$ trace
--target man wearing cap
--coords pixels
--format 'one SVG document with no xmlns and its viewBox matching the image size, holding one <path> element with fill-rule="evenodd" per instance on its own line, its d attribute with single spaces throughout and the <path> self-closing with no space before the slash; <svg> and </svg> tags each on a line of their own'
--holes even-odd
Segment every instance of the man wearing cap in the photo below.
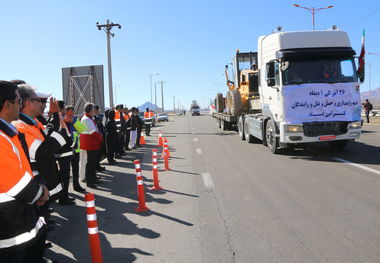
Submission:
<svg viewBox="0 0 380 263">
<path fill-rule="evenodd" d="M 40 122 L 45 126 L 47 125 L 47 121 L 43 115 L 45 110 L 48 98 L 52 96 L 52 95 L 53 94 L 49 93 L 36 92 L 37 97 L 40 99 L 41 103 L 41 114 L 38 116 L 37 117 L 38 121 Z"/>
</svg>

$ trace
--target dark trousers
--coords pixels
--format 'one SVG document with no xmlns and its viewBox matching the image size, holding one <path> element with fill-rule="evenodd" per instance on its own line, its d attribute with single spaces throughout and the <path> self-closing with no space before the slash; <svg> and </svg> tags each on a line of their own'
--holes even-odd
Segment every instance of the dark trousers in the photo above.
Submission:
<svg viewBox="0 0 380 263">
<path fill-rule="evenodd" d="M 366 118 L 368 124 L 369 122 L 369 111 L 365 111 L 365 114 Z"/>
<path fill-rule="evenodd" d="M 44 233 L 35 243 L 29 246 L 19 250 L 10 252 L 0 252 L 0 262 L 3 263 L 39 263 L 43 262 L 42 260 L 45 247 L 46 233 Z"/>
<path fill-rule="evenodd" d="M 86 181 L 87 186 L 94 186 L 96 177 L 96 171 L 98 156 L 98 151 L 96 150 L 87 150 L 87 159 L 85 175 Z"/>
<path fill-rule="evenodd" d="M 141 136 L 142 128 L 138 128 L 137 131 L 136 145 L 139 146 L 140 146 L 140 140 Z"/>
<path fill-rule="evenodd" d="M 59 179 L 62 183 L 63 184 L 63 188 L 61 192 L 59 200 L 62 201 L 66 200 L 68 197 L 68 190 L 70 178 L 70 166 L 72 158 L 72 156 L 69 156 L 61 158 L 58 159 L 59 167 L 59 174 L 58 172 Z"/>
<path fill-rule="evenodd" d="M 74 153 L 71 160 L 71 166 L 73 178 L 73 187 L 76 188 L 80 187 L 79 180 L 79 168 L 80 154 L 76 152 L 74 152 Z"/>
<path fill-rule="evenodd" d="M 124 136 L 125 136 L 124 132 L 120 131 L 122 132 L 118 132 L 117 134 L 118 138 L 118 143 L 117 152 L 118 154 L 122 154 L 124 151 L 123 147 L 125 144 L 125 140 Z"/>
<path fill-rule="evenodd" d="M 130 136 L 130 130 L 127 130 L 125 133 L 125 145 L 124 143 L 125 149 L 127 149 L 129 148 Z"/>
<path fill-rule="evenodd" d="M 145 124 L 145 130 L 146 136 L 150 136 L 151 124 Z"/>
</svg>

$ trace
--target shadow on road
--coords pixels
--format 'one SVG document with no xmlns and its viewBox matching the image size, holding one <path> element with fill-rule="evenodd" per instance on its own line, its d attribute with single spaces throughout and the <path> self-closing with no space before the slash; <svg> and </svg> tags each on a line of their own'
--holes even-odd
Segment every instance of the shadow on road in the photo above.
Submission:
<svg viewBox="0 0 380 263">
<path fill-rule="evenodd" d="M 129 219 L 129 214 L 137 214 L 135 210 L 138 206 L 137 185 L 133 161 L 140 158 L 146 188 L 152 185 L 152 177 L 151 173 L 152 167 L 152 148 L 158 148 L 149 144 L 142 147 L 134 151 L 128 152 L 126 157 L 118 161 L 117 166 L 121 168 L 128 168 L 128 173 L 116 171 L 105 163 L 107 170 L 98 175 L 102 181 L 95 195 L 95 201 L 97 212 L 97 218 L 102 250 L 103 258 L 103 262 L 132 262 L 137 259 L 137 255 L 154 256 L 148 251 L 143 251 L 138 248 L 134 248 L 122 247 L 134 236 L 150 239 L 155 239 L 161 236 L 159 233 L 151 229 L 141 227 L 136 223 Z M 74 192 L 71 195 L 76 198 L 77 205 L 71 206 L 64 206 L 54 205 L 56 213 L 52 214 L 52 218 L 56 219 L 56 226 L 54 230 L 48 233 L 48 240 L 53 241 L 53 248 L 47 251 L 47 257 L 62 262 L 90 262 L 90 253 L 89 249 L 85 206 L 78 206 L 79 204 L 84 205 L 84 195 Z M 165 205 L 170 204 L 174 201 L 161 197 L 167 192 L 179 194 L 191 197 L 199 197 L 197 196 L 168 190 L 158 191 L 150 191 L 145 189 L 145 197 L 148 208 L 150 203 L 159 203 Z M 178 218 L 155 211 L 150 211 L 138 214 L 145 217 L 150 216 L 155 216 L 165 220 L 170 220 L 188 227 L 194 225 L 179 218 Z M 118 235 L 114 238 L 108 239 L 106 235 Z M 58 250 L 65 250 L 64 254 L 57 253 Z"/>
<path fill-rule="evenodd" d="M 308 144 L 298 148 L 292 149 L 285 149 L 279 154 L 288 156 L 292 159 L 303 159 L 313 161 L 338 162 L 332 158 L 337 157 L 356 163 L 361 164 L 377 165 L 380 164 L 380 147 L 375 146 L 366 144 L 358 141 L 353 142 L 349 142 L 347 146 L 341 150 L 332 151 L 327 143 L 325 145 L 324 143 Z"/>
</svg>

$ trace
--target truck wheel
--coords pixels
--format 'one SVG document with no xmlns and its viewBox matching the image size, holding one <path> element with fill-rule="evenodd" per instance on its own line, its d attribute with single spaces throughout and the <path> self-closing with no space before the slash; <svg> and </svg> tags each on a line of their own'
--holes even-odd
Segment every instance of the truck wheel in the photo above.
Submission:
<svg viewBox="0 0 380 263">
<path fill-rule="evenodd" d="M 275 154 L 278 153 L 279 149 L 278 147 L 279 143 L 278 141 L 278 137 L 276 137 L 275 127 L 273 121 L 274 120 L 268 120 L 267 125 L 266 123 L 266 128 L 265 132 L 266 138 L 267 147 L 269 148 L 271 152 Z"/>
<path fill-rule="evenodd" d="M 233 90 L 231 91 L 230 92 L 230 104 L 231 114 L 232 116 L 236 116 L 240 115 L 242 111 L 242 107 L 241 96 L 239 90 Z"/>
<path fill-rule="evenodd" d="M 256 143 L 260 141 L 260 140 L 249 133 L 249 129 L 248 124 L 246 121 L 244 124 L 244 131 L 245 139 L 247 143 Z"/>
<path fill-rule="evenodd" d="M 224 99 L 222 93 L 217 93 L 215 100 L 216 107 L 216 111 L 219 113 L 223 112 L 225 106 L 224 103 Z"/>
<path fill-rule="evenodd" d="M 329 145 L 332 150 L 341 150 L 347 145 L 348 141 L 346 140 L 339 140 L 337 141 L 333 141 L 329 142 Z"/>
<path fill-rule="evenodd" d="M 239 137 L 242 139 L 240 140 L 245 140 L 244 125 L 244 121 L 243 116 L 240 116 L 238 122 L 238 129 Z"/>
</svg>

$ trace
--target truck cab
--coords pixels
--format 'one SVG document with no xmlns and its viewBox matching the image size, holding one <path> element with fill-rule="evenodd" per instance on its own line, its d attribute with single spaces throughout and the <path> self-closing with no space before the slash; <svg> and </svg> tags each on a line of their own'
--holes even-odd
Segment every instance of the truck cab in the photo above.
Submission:
<svg viewBox="0 0 380 263">
<path fill-rule="evenodd" d="M 274 152 L 275 148 L 284 147 L 289 144 L 325 141 L 329 141 L 331 146 L 338 148 L 344 147 L 348 140 L 358 139 L 361 132 L 361 115 L 360 90 L 354 60 L 355 52 L 352 48 L 347 33 L 336 30 L 322 31 L 277 32 L 267 36 L 260 37 L 258 41 L 259 93 L 263 119 L 263 139 Z"/>
</svg>

